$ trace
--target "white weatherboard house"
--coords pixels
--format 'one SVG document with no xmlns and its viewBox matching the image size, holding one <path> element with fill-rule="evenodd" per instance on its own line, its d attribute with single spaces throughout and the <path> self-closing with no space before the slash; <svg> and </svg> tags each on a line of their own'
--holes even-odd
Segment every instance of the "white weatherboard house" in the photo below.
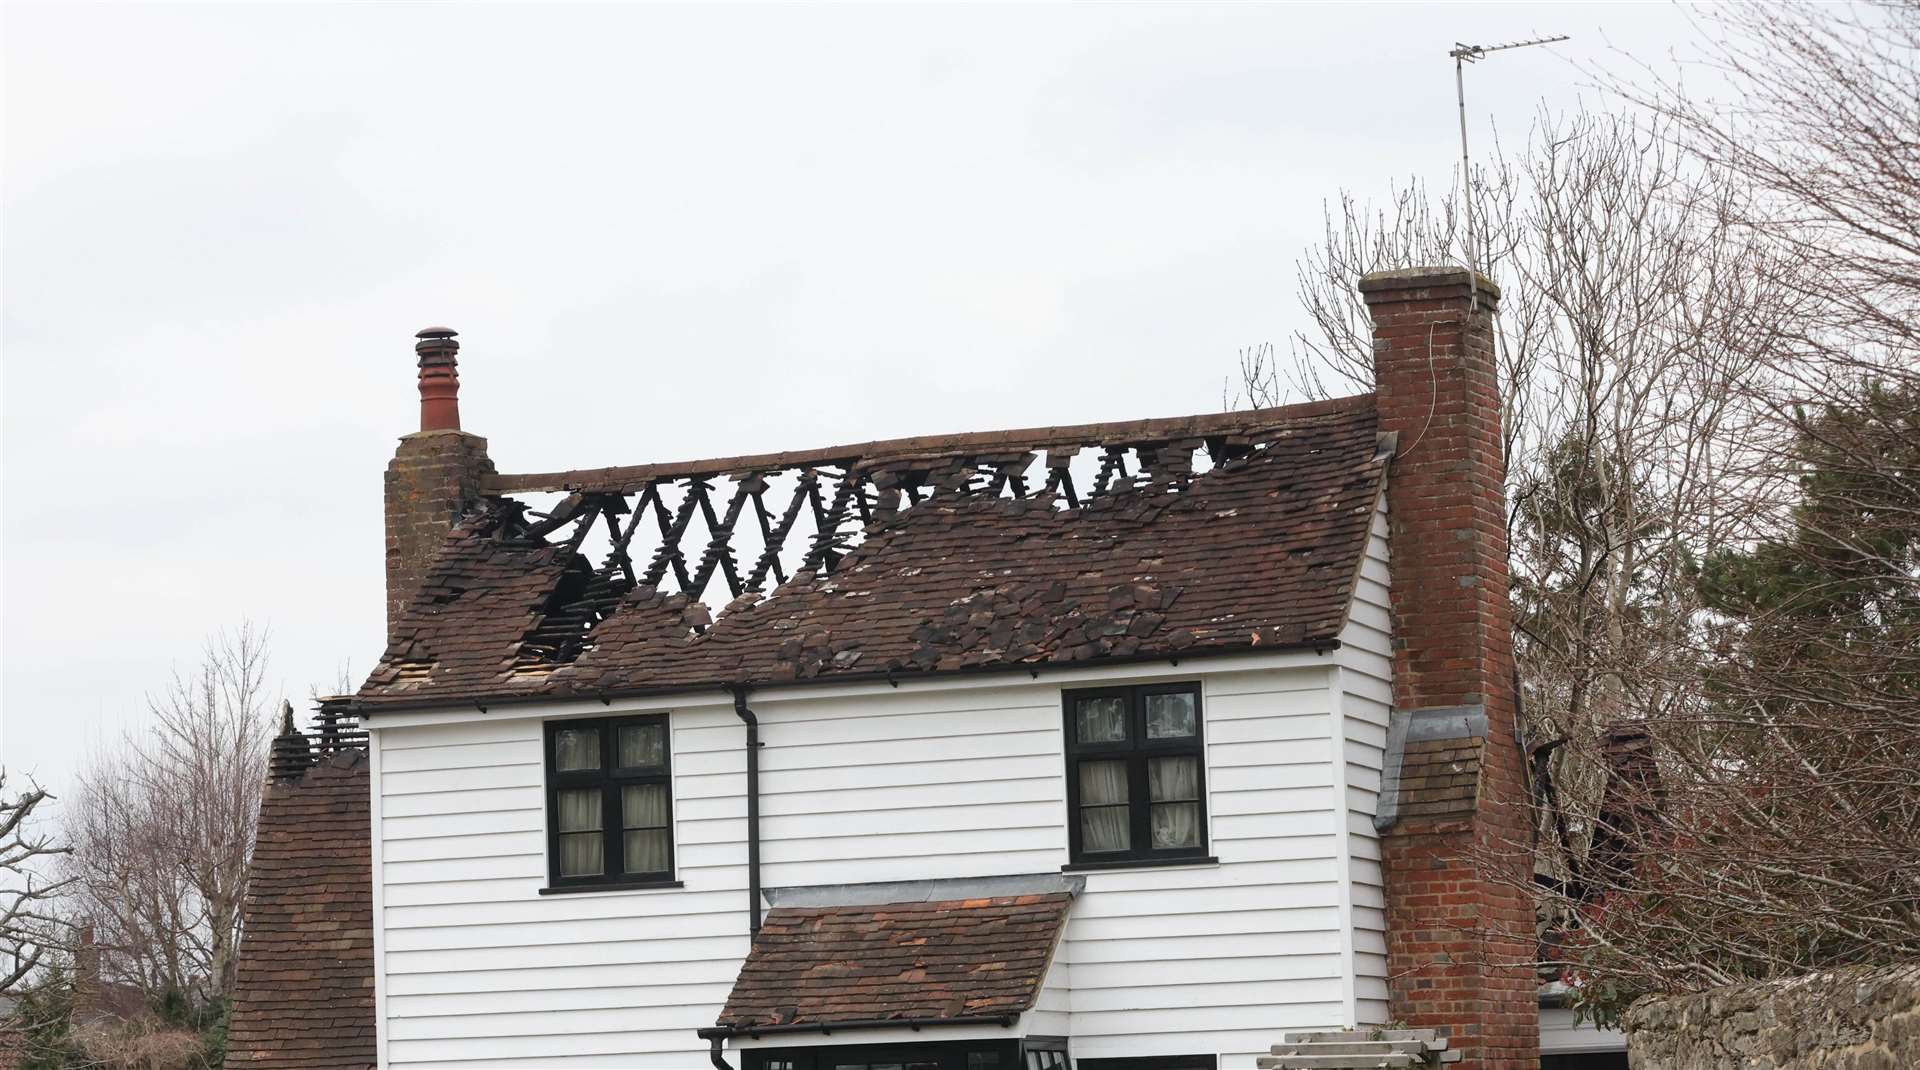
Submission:
<svg viewBox="0 0 1920 1070">
<path fill-rule="evenodd" d="M 421 332 L 422 432 L 405 437 L 387 476 L 390 648 L 361 691 L 328 707 L 365 727 L 364 767 L 371 889 L 372 1052 L 381 1066 L 585 1066 L 763 1070 L 1190 1070 L 1261 1065 L 1539 1067 L 1531 913 L 1478 847 L 1529 825 L 1513 722 L 1498 424 L 1488 322 L 1498 291 L 1458 269 L 1373 276 L 1363 286 L 1378 325 L 1376 393 L 1287 408 L 1108 424 L 922 437 L 798 452 L 549 474 L 501 475 L 458 421 L 452 331 Z M 285 1029 L 243 996 L 234 1066 L 327 1065 L 320 1030 Z M 298 759 L 269 793 L 269 809 L 300 797 L 307 742 L 293 735 Z M 251 907 L 264 919 L 299 895 L 263 880 Z M 1422 1032 L 1311 1039 L 1293 1035 L 1389 1024 Z"/>
</svg>

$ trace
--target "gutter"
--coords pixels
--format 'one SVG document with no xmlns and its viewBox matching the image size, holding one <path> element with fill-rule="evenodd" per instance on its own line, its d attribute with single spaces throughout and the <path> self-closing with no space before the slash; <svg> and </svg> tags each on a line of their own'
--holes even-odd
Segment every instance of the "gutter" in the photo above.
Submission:
<svg viewBox="0 0 1920 1070">
<path fill-rule="evenodd" d="M 709 1040 L 716 1048 L 725 1039 L 742 1036 L 757 1039 L 764 1035 L 807 1033 L 831 1034 L 836 1030 L 852 1030 L 878 1028 L 908 1028 L 916 1031 L 928 1027 L 994 1024 L 1010 1028 L 1020 1017 L 1020 1013 L 1004 1013 L 989 1016 L 870 1019 L 828 1022 L 775 1024 L 760 1026 L 721 1026 L 699 1029 L 696 1034 L 702 1039 Z"/>
<path fill-rule="evenodd" d="M 750 903 L 750 934 L 757 934 L 762 925 L 760 835 L 759 749 L 763 746 L 759 734 L 759 722 L 746 703 L 747 687 L 743 684 L 732 685 L 734 711 L 746 727 L 746 780 L 748 876 Z"/>
<path fill-rule="evenodd" d="M 883 671 L 839 673 L 777 681 L 771 685 L 783 688 L 811 685 L 857 684 L 883 681 L 896 688 L 904 680 L 940 680 L 1024 672 L 1037 679 L 1044 670 L 1086 670 L 1112 666 L 1166 662 L 1177 667 L 1182 661 L 1217 657 L 1306 652 L 1324 655 L 1343 646 L 1340 638 L 1330 637 L 1260 646 L 1197 647 L 1174 653 L 1160 653 L 1064 662 L 996 664 L 949 670 Z M 711 683 L 569 691 L 544 691 L 510 695 L 468 694 L 438 698 L 375 700 L 356 699 L 344 707 L 363 719 L 379 714 L 459 708 L 474 709 L 486 714 L 494 706 L 593 700 L 609 705 L 614 699 L 693 694 L 715 685 Z M 723 684 L 730 691 L 746 684 Z"/>
</svg>

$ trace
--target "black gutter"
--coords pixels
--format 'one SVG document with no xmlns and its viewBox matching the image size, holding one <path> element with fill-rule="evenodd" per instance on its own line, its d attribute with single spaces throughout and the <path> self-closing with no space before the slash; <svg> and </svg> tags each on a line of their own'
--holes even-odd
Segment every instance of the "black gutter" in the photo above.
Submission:
<svg viewBox="0 0 1920 1070">
<path fill-rule="evenodd" d="M 746 781 L 748 878 L 750 902 L 750 932 L 757 935 L 762 925 L 760 839 L 759 816 L 760 804 L 758 752 L 762 745 L 759 735 L 759 722 L 746 703 L 747 687 L 741 683 L 732 686 L 735 713 L 746 726 Z"/>
<path fill-rule="evenodd" d="M 872 671 L 763 682 L 760 686 L 781 687 L 884 682 L 896 687 L 901 680 L 938 680 L 1019 672 L 1038 678 L 1042 671 L 1096 669 L 1107 666 L 1167 662 L 1175 666 L 1188 659 L 1310 651 L 1321 655 L 1342 647 L 1340 639 L 1328 638 L 1267 646 L 1204 647 L 1173 653 L 1104 657 L 1094 660 L 1064 662 L 996 664 L 941 671 L 927 670 L 904 673 L 896 671 Z M 471 694 L 414 701 L 354 701 L 343 707 L 364 718 L 381 712 L 394 713 L 453 708 L 473 708 L 482 703 L 481 712 L 492 706 L 596 700 L 609 705 L 612 699 L 691 694 L 715 686 L 715 682 L 572 692 L 544 692 L 511 695 Z M 744 685 L 720 685 L 729 690 Z"/>
<path fill-rule="evenodd" d="M 728 1038 L 745 1036 L 756 1040 L 764 1035 L 819 1032 L 824 1035 L 839 1030 L 882 1028 L 908 1028 L 916 1031 L 927 1027 L 996 1024 L 1002 1027 L 1010 1027 L 1021 1017 L 1017 1012 L 987 1016 L 872 1019 L 816 1023 L 794 1023 L 758 1026 L 718 1026 L 697 1030 L 697 1036 L 717 1044 Z"/>
</svg>

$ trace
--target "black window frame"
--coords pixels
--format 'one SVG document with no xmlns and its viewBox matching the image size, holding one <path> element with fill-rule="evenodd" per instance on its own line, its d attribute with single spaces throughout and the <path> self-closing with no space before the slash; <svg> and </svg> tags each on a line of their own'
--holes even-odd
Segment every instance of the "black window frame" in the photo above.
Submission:
<svg viewBox="0 0 1920 1070">
<path fill-rule="evenodd" d="M 598 718 L 561 719 L 544 722 L 544 762 L 547 827 L 548 885 L 542 893 L 579 890 L 613 890 L 623 888 L 678 887 L 675 814 L 672 776 L 673 746 L 668 713 Z M 627 785 L 662 784 L 667 796 L 666 835 L 667 863 L 666 870 L 632 874 L 625 871 L 623 789 Z M 558 800 L 560 791 L 599 788 L 602 802 L 603 873 L 590 876 L 562 876 Z M 663 763 L 659 766 L 618 768 L 618 733 L 622 727 L 652 724 L 661 730 Z M 559 732 L 598 728 L 602 766 L 596 770 L 558 771 L 556 750 Z"/>
<path fill-rule="evenodd" d="M 1137 866 L 1143 864 L 1186 864 L 1210 862 L 1210 840 L 1204 706 L 1199 682 L 1185 682 L 1074 689 L 1062 691 L 1063 724 L 1069 833 L 1069 869 Z M 1197 761 L 1200 842 L 1197 846 L 1155 849 L 1151 847 L 1148 771 L 1151 758 L 1192 755 Z M 1082 845 L 1079 766 L 1081 762 L 1122 759 L 1128 762 L 1129 850 L 1085 852 Z M 1076 704 L 1082 700 L 1117 696 L 1126 699 L 1127 739 L 1120 742 L 1081 743 L 1077 738 Z M 1145 730 L 1146 697 L 1166 694 L 1187 694 L 1192 697 L 1195 715 L 1195 732 L 1192 737 L 1167 740 L 1148 740 Z"/>
</svg>

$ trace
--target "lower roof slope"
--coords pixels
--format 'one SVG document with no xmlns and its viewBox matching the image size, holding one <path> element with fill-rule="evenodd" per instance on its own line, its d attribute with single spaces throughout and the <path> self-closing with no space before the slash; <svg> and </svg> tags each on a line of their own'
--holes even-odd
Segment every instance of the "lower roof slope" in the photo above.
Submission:
<svg viewBox="0 0 1920 1070">
<path fill-rule="evenodd" d="M 243 933 L 228 1035 L 226 1066 L 270 1069 L 372 1067 L 376 1062 L 368 761 L 361 750 L 348 748 L 329 753 L 297 777 L 271 783 L 262 802 L 243 915 Z"/>
<path fill-rule="evenodd" d="M 740 598 L 716 619 L 688 598 L 642 584 L 607 595 L 608 610 L 571 660 L 542 660 L 562 592 L 593 589 L 591 562 L 526 519 L 518 502 L 496 497 L 454 529 L 395 631 L 389 649 L 356 698 L 362 708 L 546 697 L 590 697 L 816 679 L 849 679 L 1309 646 L 1333 642 L 1345 620 L 1384 472 L 1371 395 L 1249 413 L 1235 426 L 1238 446 L 1201 474 L 1166 481 L 1148 480 L 1066 507 L 1052 492 L 1012 498 L 948 491 L 871 520 L 862 542 L 832 568 L 801 571 L 764 598 Z"/>
</svg>

